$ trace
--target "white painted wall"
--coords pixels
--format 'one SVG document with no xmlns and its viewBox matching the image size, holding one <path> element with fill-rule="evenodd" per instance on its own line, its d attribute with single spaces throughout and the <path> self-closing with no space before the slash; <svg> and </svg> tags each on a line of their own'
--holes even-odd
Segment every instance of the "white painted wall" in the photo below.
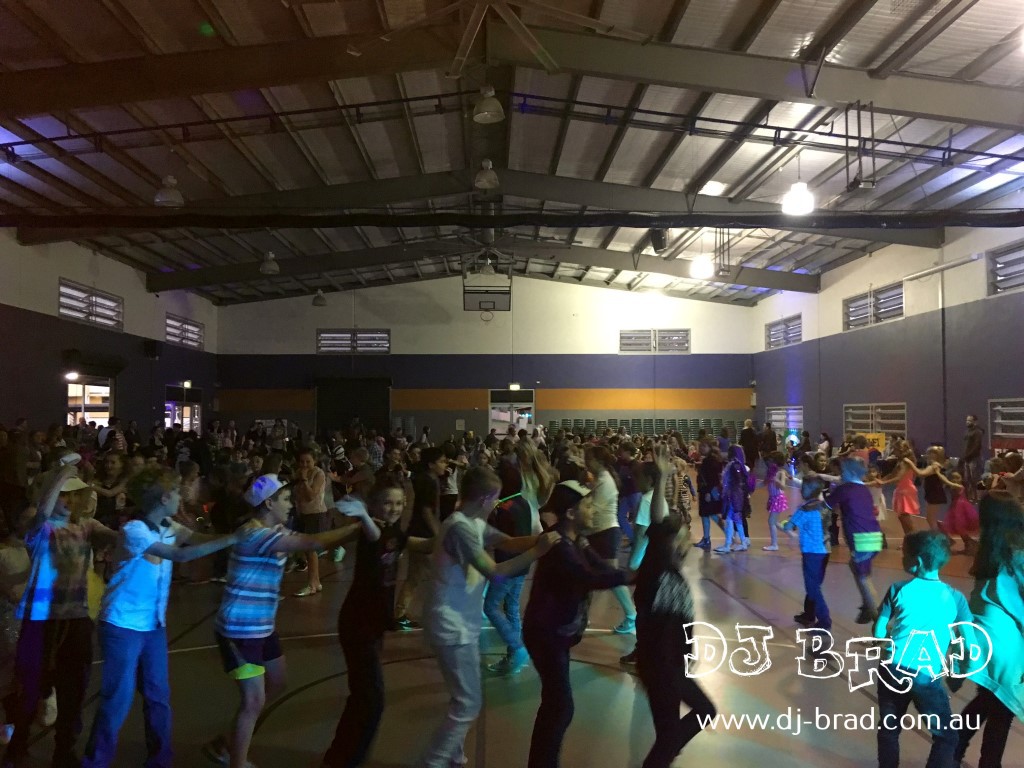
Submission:
<svg viewBox="0 0 1024 768">
<path fill-rule="evenodd" d="M 986 252 L 1002 245 L 1022 240 L 1022 233 L 1018 230 L 994 229 L 987 230 L 951 229 L 947 231 L 947 244 L 938 250 L 894 245 L 822 275 L 822 291 L 817 295 L 781 293 L 764 300 L 752 310 L 754 317 L 748 344 L 751 352 L 764 351 L 764 328 L 766 323 L 802 313 L 804 341 L 843 332 L 843 303 L 845 299 L 865 292 L 871 287 L 882 287 L 942 263 L 954 262 L 973 255 L 980 255 L 976 261 L 924 278 L 904 283 L 905 316 L 909 316 L 939 310 L 943 303 L 947 307 L 988 299 L 988 278 Z"/>
<path fill-rule="evenodd" d="M 691 328 L 694 353 L 749 353 L 746 336 L 751 309 L 671 298 L 657 292 L 630 292 L 521 278 L 513 279 L 513 312 L 495 312 L 489 321 L 482 320 L 480 313 L 463 311 L 461 277 L 381 287 L 328 295 L 328 308 L 314 308 L 307 297 L 220 307 L 220 339 L 218 347 L 221 353 L 314 354 L 317 328 L 377 327 L 390 328 L 393 354 L 479 354 L 511 352 L 527 354 L 617 354 L 619 329 Z"/>
<path fill-rule="evenodd" d="M 165 317 L 168 312 L 205 324 L 205 351 L 217 353 L 218 331 L 218 308 L 205 299 L 184 291 L 169 291 L 157 295 L 146 292 L 144 273 L 72 243 L 25 247 L 16 242 L 13 230 L 0 230 L 0 303 L 53 316 L 58 314 L 58 286 L 60 277 L 122 297 L 124 301 L 124 331 L 129 334 L 160 340 L 165 340 Z"/>
</svg>

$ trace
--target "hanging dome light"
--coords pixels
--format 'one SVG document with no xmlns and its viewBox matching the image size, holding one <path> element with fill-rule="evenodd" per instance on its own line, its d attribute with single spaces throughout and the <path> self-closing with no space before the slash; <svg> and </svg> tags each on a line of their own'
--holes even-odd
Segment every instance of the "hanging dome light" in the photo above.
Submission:
<svg viewBox="0 0 1024 768">
<path fill-rule="evenodd" d="M 481 164 L 481 170 L 477 172 L 474 182 L 474 187 L 479 190 L 493 190 L 498 188 L 500 184 L 497 174 L 493 169 L 493 164 L 489 159 L 485 159 Z"/>
<path fill-rule="evenodd" d="M 315 307 L 324 307 L 328 305 L 327 299 L 322 289 L 318 289 L 312 300 L 312 305 Z"/>
<path fill-rule="evenodd" d="M 709 280 L 715 273 L 715 262 L 713 257 L 709 255 L 701 255 L 691 260 L 689 270 L 691 278 L 698 280 Z"/>
<path fill-rule="evenodd" d="M 783 197 L 781 207 L 782 213 L 786 215 L 799 216 L 810 214 L 815 210 L 815 198 L 813 194 L 806 183 L 799 181 L 794 183 L 790 189 Z"/>
<path fill-rule="evenodd" d="M 262 275 L 278 275 L 280 272 L 280 267 L 273 252 L 268 252 L 265 256 L 263 261 L 260 266 L 259 270 Z"/>
<path fill-rule="evenodd" d="M 158 207 L 175 208 L 180 208 L 184 206 L 185 202 L 182 193 L 177 188 L 177 179 L 172 175 L 167 175 L 162 180 L 162 187 L 156 191 L 153 201 L 154 205 Z"/>
<path fill-rule="evenodd" d="M 496 274 L 495 268 L 491 262 L 489 255 L 485 260 L 484 264 L 479 268 L 479 274 L 484 275 L 492 276 Z"/>
<path fill-rule="evenodd" d="M 495 96 L 495 89 L 489 85 L 481 88 L 481 98 L 474 107 L 473 114 L 473 122 L 480 124 L 492 124 L 499 123 L 505 120 L 505 113 L 501 103 Z"/>
</svg>

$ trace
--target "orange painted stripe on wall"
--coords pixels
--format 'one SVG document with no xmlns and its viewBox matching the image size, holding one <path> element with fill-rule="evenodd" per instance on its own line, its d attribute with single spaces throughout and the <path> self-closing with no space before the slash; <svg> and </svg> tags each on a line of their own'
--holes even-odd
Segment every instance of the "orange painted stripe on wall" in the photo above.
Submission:
<svg viewBox="0 0 1024 768">
<path fill-rule="evenodd" d="M 738 410 L 750 408 L 751 390 L 746 388 L 732 389 L 537 389 L 535 407 L 537 411 L 556 410 L 596 411 L 601 410 Z"/>
<path fill-rule="evenodd" d="M 217 391 L 219 411 L 260 411 L 269 409 L 275 411 L 312 411 L 315 407 L 315 390 L 295 389 L 227 389 Z"/>
<path fill-rule="evenodd" d="M 391 389 L 391 411 L 427 410 L 446 411 L 464 411 L 478 408 L 484 410 L 489 409 L 489 390 L 483 389 Z"/>
</svg>

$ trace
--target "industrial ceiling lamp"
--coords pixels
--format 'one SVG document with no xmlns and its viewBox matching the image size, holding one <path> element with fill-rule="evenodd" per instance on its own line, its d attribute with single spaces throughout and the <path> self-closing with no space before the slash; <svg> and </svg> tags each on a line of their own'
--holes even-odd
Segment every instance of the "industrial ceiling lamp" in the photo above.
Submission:
<svg viewBox="0 0 1024 768">
<path fill-rule="evenodd" d="M 477 172 L 474 182 L 474 187 L 479 190 L 490 191 L 498 188 L 500 184 L 497 174 L 493 169 L 493 164 L 489 159 L 485 159 L 481 164 L 481 170 Z"/>
<path fill-rule="evenodd" d="M 154 205 L 158 207 L 171 208 L 180 208 L 184 206 L 185 202 L 181 191 L 177 189 L 177 179 L 172 175 L 167 175 L 162 180 L 162 187 L 156 191 L 153 201 Z"/>
<path fill-rule="evenodd" d="M 714 276 L 716 269 L 715 259 L 710 255 L 705 254 L 694 258 L 690 263 L 690 275 L 692 279 L 699 280 L 707 280 Z"/>
<path fill-rule="evenodd" d="M 505 113 L 502 105 L 495 95 L 495 90 L 492 86 L 488 85 L 481 88 L 481 98 L 476 104 L 473 111 L 473 119 L 475 123 L 482 124 L 492 124 L 499 123 L 505 120 Z"/>
<path fill-rule="evenodd" d="M 328 304 L 327 299 L 322 289 L 318 289 L 312 300 L 312 305 L 315 307 L 326 307 Z"/>
<path fill-rule="evenodd" d="M 807 184 L 801 181 L 800 160 L 799 154 L 797 158 L 798 166 L 798 181 L 793 184 L 790 189 L 783 197 L 781 207 L 782 213 L 786 215 L 797 216 L 807 215 L 813 212 L 815 208 L 815 199 Z"/>
<path fill-rule="evenodd" d="M 489 255 L 485 260 L 483 266 L 479 269 L 479 274 L 484 275 L 492 276 L 496 274 L 495 268 L 491 262 Z"/>
<path fill-rule="evenodd" d="M 268 252 L 265 256 L 263 261 L 260 266 L 259 270 L 262 275 L 278 275 L 280 272 L 280 267 L 273 252 Z"/>
</svg>

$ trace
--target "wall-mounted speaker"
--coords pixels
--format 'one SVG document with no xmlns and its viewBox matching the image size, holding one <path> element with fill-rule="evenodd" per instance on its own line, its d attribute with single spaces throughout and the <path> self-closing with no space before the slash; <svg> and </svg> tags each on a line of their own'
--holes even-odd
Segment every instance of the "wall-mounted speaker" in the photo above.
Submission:
<svg viewBox="0 0 1024 768">
<path fill-rule="evenodd" d="M 159 360 L 161 356 L 163 347 L 163 342 L 153 339 L 143 339 L 143 353 L 146 358 L 152 360 Z"/>
</svg>

